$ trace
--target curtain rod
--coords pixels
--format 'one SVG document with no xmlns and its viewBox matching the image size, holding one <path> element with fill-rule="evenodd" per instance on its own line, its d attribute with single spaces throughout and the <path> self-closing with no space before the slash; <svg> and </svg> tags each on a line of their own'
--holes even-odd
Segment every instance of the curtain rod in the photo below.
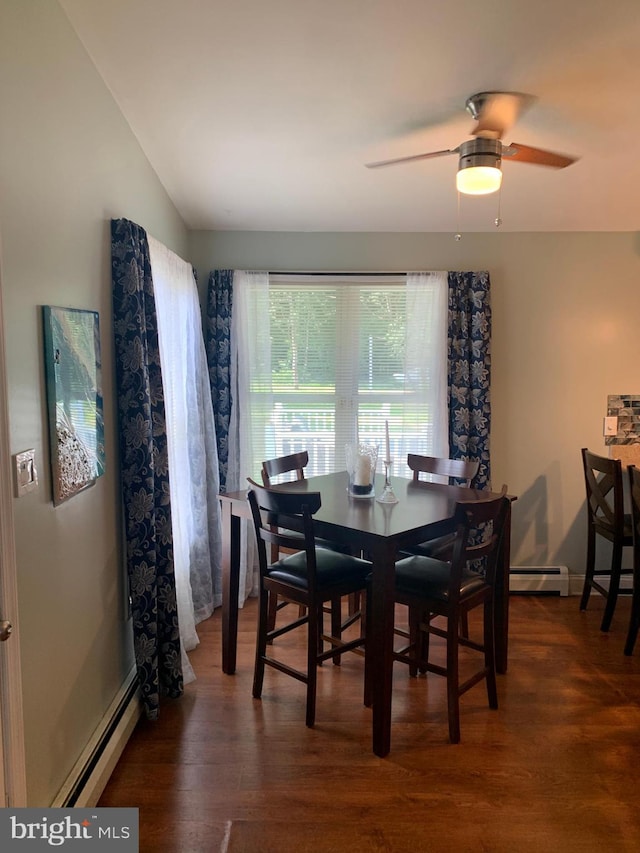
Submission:
<svg viewBox="0 0 640 853">
<path fill-rule="evenodd" d="M 387 272 L 372 272 L 362 271 L 358 272 L 354 271 L 350 272 L 336 271 L 332 272 L 326 271 L 268 271 L 268 275 L 295 275 L 334 276 L 338 275 L 347 277 L 352 276 L 369 276 L 373 277 L 380 276 L 399 276 L 408 274 L 406 270 L 401 271 Z"/>
</svg>

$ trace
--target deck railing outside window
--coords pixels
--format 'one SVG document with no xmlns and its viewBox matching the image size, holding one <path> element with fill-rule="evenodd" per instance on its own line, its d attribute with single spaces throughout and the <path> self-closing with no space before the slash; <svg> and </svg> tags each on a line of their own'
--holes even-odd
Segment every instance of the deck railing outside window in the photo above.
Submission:
<svg viewBox="0 0 640 853">
<path fill-rule="evenodd" d="M 315 407 L 288 409 L 281 403 L 275 403 L 265 438 L 267 459 L 305 450 L 309 453 L 308 476 L 320 475 L 345 469 L 344 447 L 336 447 L 334 410 Z M 408 431 L 404 429 L 399 418 L 394 421 L 390 405 L 383 404 L 379 409 L 360 413 L 358 420 L 359 437 L 362 441 L 380 444 L 378 471 L 383 471 L 382 460 L 384 453 L 384 424 L 388 419 L 390 434 L 390 450 L 394 462 L 392 474 L 409 478 L 412 474 L 405 464 L 408 452 L 423 452 L 430 439 L 431 425 Z"/>
</svg>

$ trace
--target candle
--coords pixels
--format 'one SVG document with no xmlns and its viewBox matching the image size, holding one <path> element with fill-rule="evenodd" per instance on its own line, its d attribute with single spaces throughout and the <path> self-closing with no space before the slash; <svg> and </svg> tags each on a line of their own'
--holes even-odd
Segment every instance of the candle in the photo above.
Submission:
<svg viewBox="0 0 640 853">
<path fill-rule="evenodd" d="M 369 486 L 371 482 L 371 460 L 369 456 L 364 454 L 359 454 L 356 459 L 354 475 L 354 484 L 357 486 Z"/>
<path fill-rule="evenodd" d="M 385 423 L 386 452 L 385 462 L 388 464 L 391 462 L 390 448 L 389 429 L 388 420 L 386 420 Z"/>
</svg>

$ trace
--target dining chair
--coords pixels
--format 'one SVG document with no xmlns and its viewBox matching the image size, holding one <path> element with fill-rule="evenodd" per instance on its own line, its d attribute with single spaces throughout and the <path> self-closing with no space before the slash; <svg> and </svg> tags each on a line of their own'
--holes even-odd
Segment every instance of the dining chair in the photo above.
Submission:
<svg viewBox="0 0 640 853">
<path fill-rule="evenodd" d="M 305 479 L 305 469 L 309 462 L 308 451 L 305 450 L 263 461 L 261 471 L 263 485 L 268 488 L 275 484 L 276 478 L 281 478 L 277 481 L 282 483 L 282 475 L 293 474 L 296 481 Z M 353 594 L 349 599 L 347 616 L 342 625 L 343 631 L 362 616 L 362 605 L 360 596 Z M 269 620 L 270 630 L 275 627 L 278 611 L 287 606 L 290 602 L 285 599 L 274 594 L 269 598 Z M 344 545 L 330 542 L 326 540 L 317 540 L 321 546 L 329 549 L 344 552 L 348 550 Z M 270 559 L 275 563 L 279 557 L 278 546 L 272 543 Z M 341 615 L 342 603 L 339 599 L 331 603 L 329 610 L 337 610 Z M 333 661 L 339 664 L 339 655 Z M 299 615 L 304 614 L 301 608 Z"/>
<path fill-rule="evenodd" d="M 624 655 L 632 655 L 640 626 L 640 469 L 633 465 L 629 465 L 628 470 L 630 486 L 633 549 L 633 582 L 631 611 L 628 632 L 624 650 Z"/>
<path fill-rule="evenodd" d="M 470 487 L 479 469 L 479 461 L 473 460 L 453 459 L 427 456 L 409 453 L 407 457 L 407 464 L 413 473 L 413 480 L 417 482 L 421 479 L 420 474 L 434 475 L 440 478 L 446 478 L 446 482 L 451 485 L 459 485 Z M 415 545 L 403 550 L 402 555 L 407 556 L 414 555 L 439 558 L 444 560 L 448 558 L 455 535 L 442 535 L 432 540 Z M 468 635 L 468 626 L 465 613 L 463 616 L 462 629 L 464 637 Z M 408 633 L 401 628 L 396 628 L 395 633 L 400 636 L 408 637 Z"/>
<path fill-rule="evenodd" d="M 407 606 L 409 611 L 410 641 L 408 646 L 394 651 L 393 659 L 409 665 L 410 676 L 418 671 L 446 677 L 449 732 L 450 741 L 457 744 L 460 739 L 460 697 L 483 679 L 486 683 L 489 707 L 498 708 L 495 661 L 494 606 L 496 571 L 503 531 L 509 508 L 509 500 L 504 487 L 501 496 L 489 499 L 458 503 L 447 531 L 453 538 L 448 561 L 416 555 L 397 561 L 395 575 L 395 602 Z M 460 634 L 462 615 L 482 605 L 483 609 L 483 636 L 480 642 Z M 459 649 L 461 645 L 482 654 L 482 667 L 461 683 L 459 671 Z M 446 638 L 446 662 L 444 666 L 430 660 L 430 634 Z M 370 704 L 373 661 L 368 655 L 365 666 L 365 704 Z M 433 624 L 433 617 L 445 617 L 445 629 Z M 483 539 L 476 544 L 474 530 L 483 532 Z M 471 569 L 482 560 L 482 572 Z"/>
<path fill-rule="evenodd" d="M 633 546 L 632 515 L 624 513 L 624 498 L 621 460 L 599 456 L 583 447 L 582 456 L 586 490 L 587 522 L 587 553 L 585 577 L 580 605 L 580 611 L 586 610 L 592 588 L 604 596 L 606 601 L 601 626 L 601 631 L 608 631 L 615 611 L 618 594 L 629 594 L 630 590 L 620 590 L 621 576 L 630 574 L 634 570 L 622 568 L 623 547 Z M 609 569 L 599 569 L 596 576 L 596 539 L 599 535 L 613 544 Z M 602 584 L 602 578 L 608 578 L 608 587 Z"/>
<path fill-rule="evenodd" d="M 407 457 L 407 465 L 413 471 L 413 481 L 419 481 L 421 473 L 436 475 L 442 477 L 446 477 L 449 484 L 470 487 L 479 469 L 479 462 L 475 460 L 463 460 L 442 458 L 419 455 L 410 453 Z M 424 543 L 420 543 L 407 549 L 402 553 L 446 558 L 447 550 L 451 545 L 453 537 L 444 535 Z"/>
<path fill-rule="evenodd" d="M 317 645 L 323 619 L 323 604 L 357 591 L 365 590 L 372 563 L 351 555 L 317 547 L 313 517 L 321 505 L 320 492 L 295 493 L 266 488 L 249 479 L 248 497 L 257 538 L 260 575 L 258 631 L 252 696 L 259 700 L 262 695 L 265 667 L 269 666 L 307 684 L 306 726 L 313 727 L 315 719 L 318 665 L 338 653 L 363 649 L 365 640 L 361 630 L 355 639 L 344 642 L 340 620 L 332 611 L 331 634 L 321 636 L 331 647 L 326 651 Z M 276 655 L 274 641 L 288 632 L 307 625 L 307 662 L 304 672 Z M 268 600 L 270 595 L 282 596 L 305 607 L 305 613 L 293 622 L 278 628 L 269 627 Z M 303 537 L 303 548 L 274 562 L 267 558 L 267 544 L 296 550 L 300 547 L 300 533 Z"/>
</svg>

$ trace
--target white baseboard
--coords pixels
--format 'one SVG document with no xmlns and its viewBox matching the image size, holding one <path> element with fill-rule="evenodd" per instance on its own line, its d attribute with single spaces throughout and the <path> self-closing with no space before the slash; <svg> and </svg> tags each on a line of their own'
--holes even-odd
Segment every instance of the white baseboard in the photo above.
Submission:
<svg viewBox="0 0 640 853">
<path fill-rule="evenodd" d="M 569 580 L 569 596 L 578 596 L 582 594 L 584 583 L 584 574 L 576 575 L 570 573 Z"/>
<path fill-rule="evenodd" d="M 510 593 L 531 594 L 556 594 L 563 596 L 569 596 L 569 574 L 567 566 L 529 566 L 525 567 L 510 567 L 509 587 Z"/>
<path fill-rule="evenodd" d="M 137 683 L 135 667 L 126 679 L 52 804 L 52 807 L 85 807 L 90 808 L 96 806 L 112 772 L 120 757 L 133 730 L 141 715 L 142 706 Z"/>
<path fill-rule="evenodd" d="M 633 578 L 631 574 L 626 574 L 621 576 L 620 581 L 620 591 L 626 590 L 630 592 L 633 588 Z M 575 594 L 581 594 L 582 592 L 584 581 L 584 575 L 572 576 L 575 580 L 576 592 Z M 604 588 L 608 589 L 609 583 L 609 577 L 598 575 L 596 572 L 595 578 Z"/>
<path fill-rule="evenodd" d="M 549 578 L 544 576 L 550 567 L 512 567 L 510 571 L 510 592 L 516 593 L 526 593 L 533 594 L 554 592 L 561 595 L 578 596 L 582 594 L 584 583 L 584 574 L 575 574 L 567 571 L 566 580 L 567 588 L 565 592 L 565 580 L 559 580 L 555 574 Z M 626 574 L 621 577 L 620 590 L 631 590 L 633 586 L 632 575 Z M 609 581 L 608 577 L 595 574 L 598 580 L 606 589 Z M 566 567 L 551 567 L 554 571 L 558 569 L 566 570 Z M 529 576 L 530 571 L 534 574 Z"/>
</svg>

